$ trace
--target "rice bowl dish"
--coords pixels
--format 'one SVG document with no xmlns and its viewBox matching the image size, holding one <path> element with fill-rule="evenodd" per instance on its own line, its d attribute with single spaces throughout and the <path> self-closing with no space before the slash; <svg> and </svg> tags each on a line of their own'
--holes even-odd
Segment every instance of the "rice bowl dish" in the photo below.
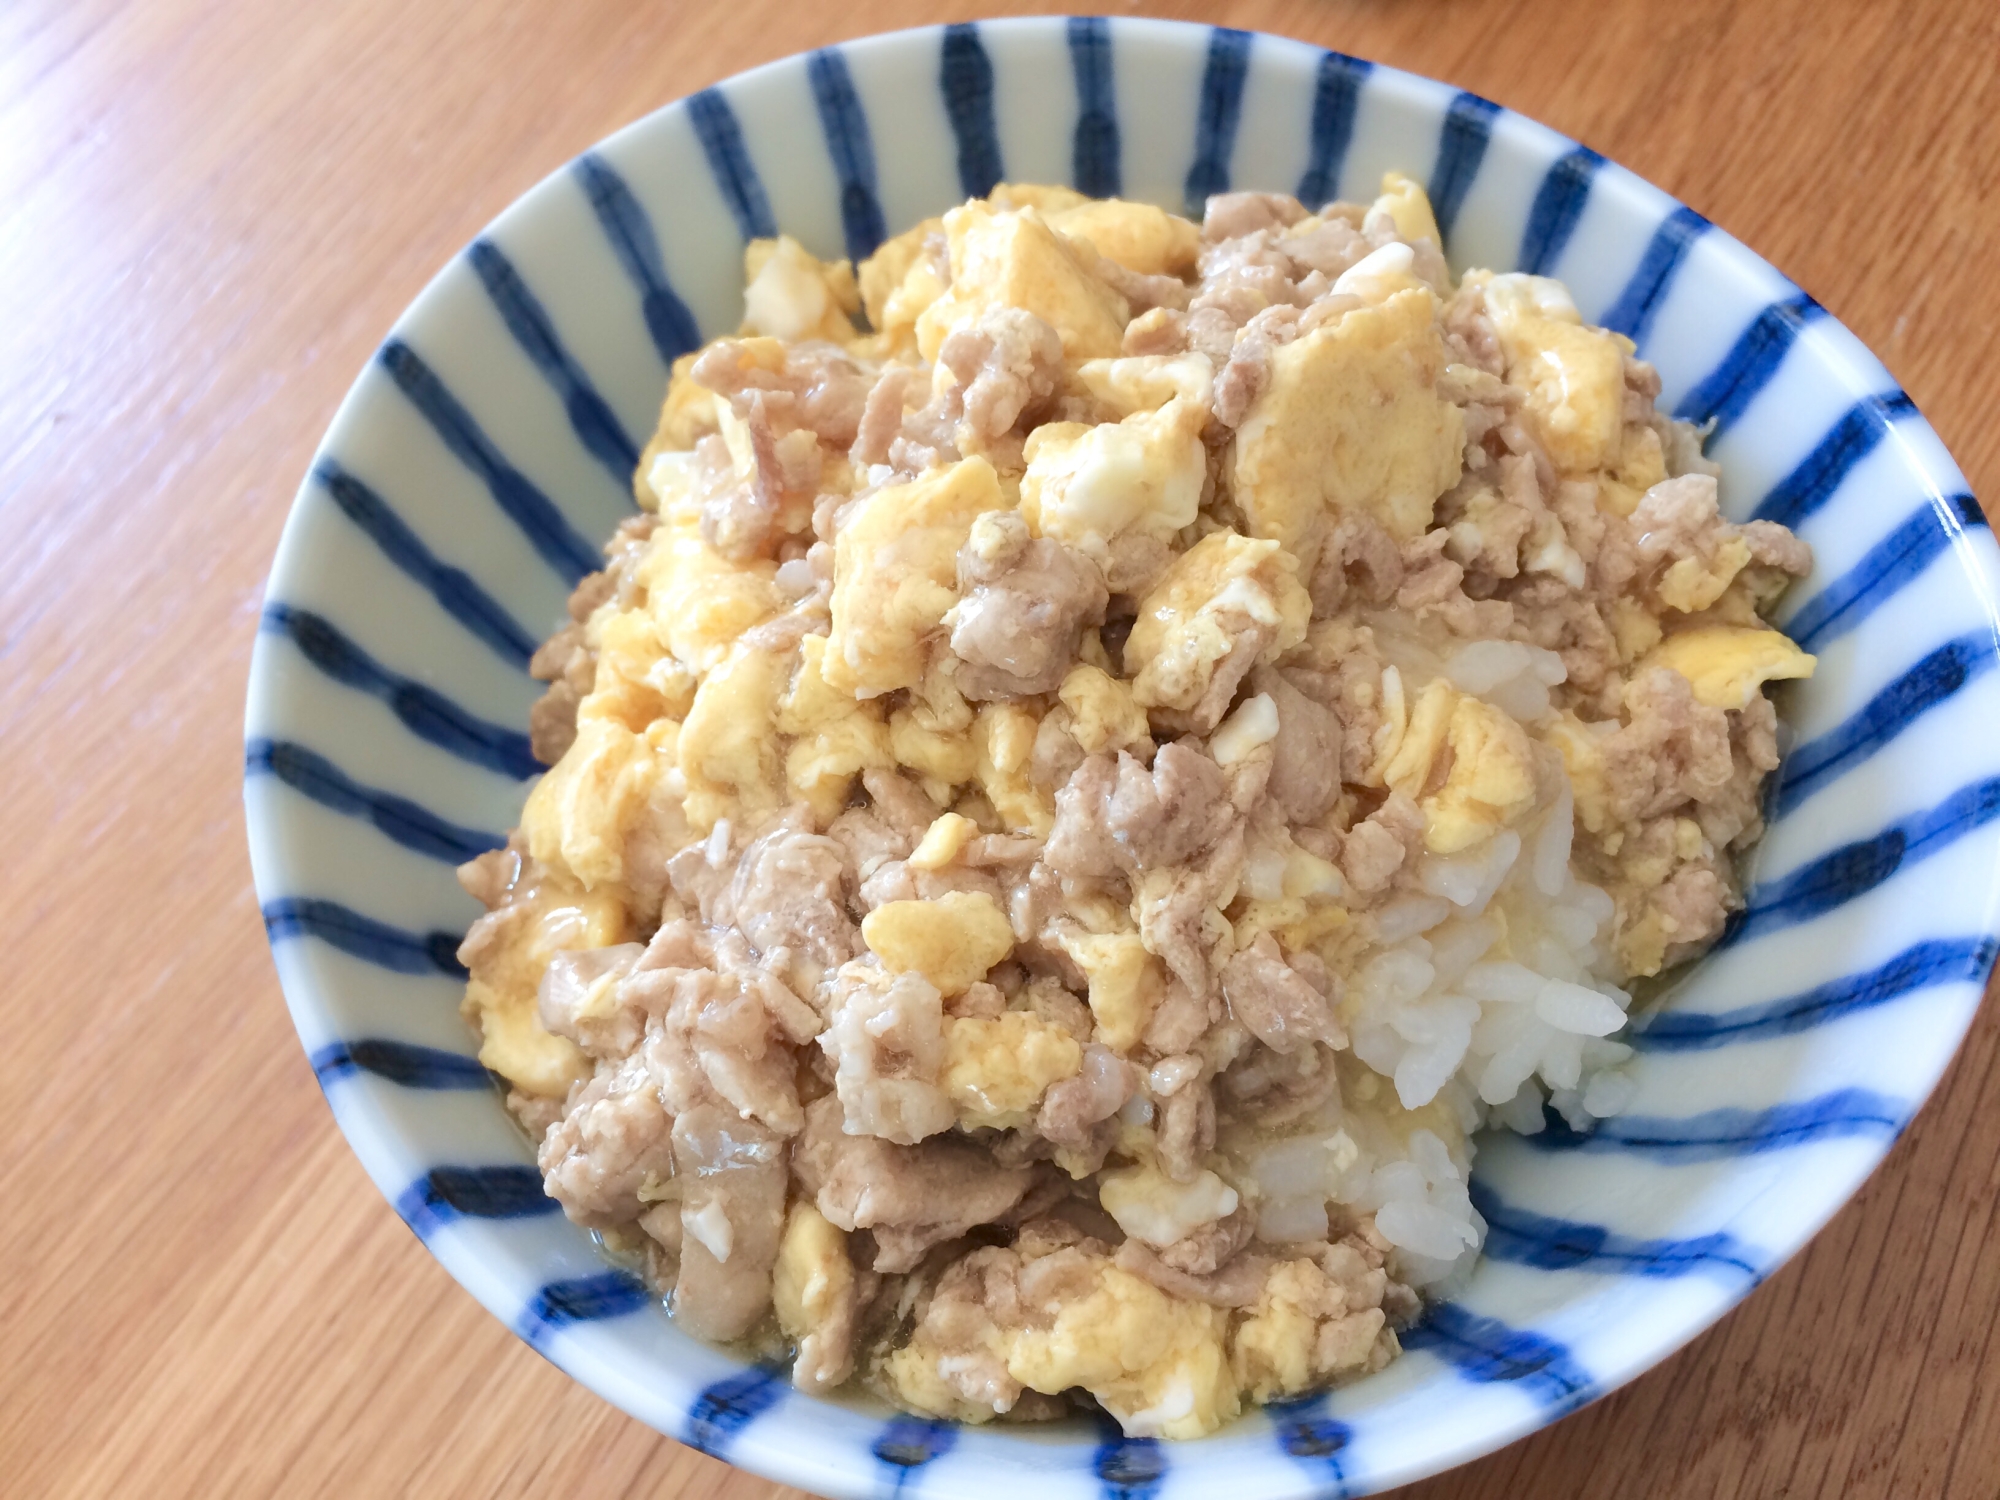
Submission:
<svg viewBox="0 0 2000 1500">
<path fill-rule="evenodd" d="M 787 1360 L 802 1391 L 862 1387 L 913 1413 L 974 1424 L 1102 1408 L 1132 1437 L 1199 1438 L 1243 1412 L 1384 1368 L 1409 1324 L 1471 1274 L 1486 1228 L 1468 1192 L 1476 1131 L 1585 1128 L 1625 1108 L 1633 989 L 1707 949 L 1738 909 L 1780 728 L 1767 686 L 1814 670 L 1768 614 L 1812 552 L 1781 524 L 1725 521 L 1700 431 L 1655 409 L 1660 380 L 1624 336 L 1586 324 L 1558 281 L 1447 268 L 1424 190 L 1393 172 L 1368 204 L 1217 194 L 1199 224 L 1145 204 L 1008 184 L 888 241 L 860 265 L 821 261 L 784 235 L 749 245 L 743 329 L 679 360 L 633 486 L 641 507 L 570 601 L 570 623 L 535 654 L 534 753 L 548 766 L 508 843 L 461 873 L 489 913 L 465 937 L 466 1008 L 555 1200 L 699 1336 Z"/>
<path fill-rule="evenodd" d="M 1634 1381 L 1743 1301 L 1848 1202 L 1937 1084 L 1978 1005 L 2000 919 L 1991 720 L 2000 557 L 1965 478 L 1891 372 L 1799 286 L 1695 210 L 1576 141 L 1455 87 L 1281 37 L 1131 18 L 1045 17 L 923 28 L 786 57 L 659 108 L 549 175 L 440 268 L 356 377 L 300 485 L 273 566 L 249 677 L 245 803 L 258 899 L 301 1046 L 357 1159 L 427 1253 L 504 1327 L 603 1400 L 671 1439 L 811 1493 L 1002 1500 L 1027 1484 L 1052 1496 L 1252 1495 L 1268 1500 L 1377 1493 L 1481 1456 Z M 1005 183 L 1057 182 L 1202 219 L 1206 197 L 1235 186 L 1372 205 L 1389 170 L 1423 182 L 1454 273 L 1481 266 L 1559 278 L 1586 322 L 1629 337 L 1663 383 L 1655 407 L 1698 426 L 1730 520 L 1772 519 L 1810 543 L 1817 565 L 1768 616 L 1818 661 L 1812 677 L 1776 694 L 1785 761 L 1762 785 L 1767 828 L 1742 876 L 1745 906 L 1703 957 L 1631 985 L 1630 1058 L 1611 1067 L 1631 1101 L 1582 1132 L 1551 1101 L 1540 1132 L 1480 1131 L 1469 1195 L 1486 1228 L 1479 1256 L 1429 1288 L 1384 1370 L 1256 1408 L 1198 1441 L 1132 1435 L 1074 1390 L 1064 1421 L 963 1423 L 894 1410 L 857 1378 L 822 1396 L 797 1389 L 777 1314 L 749 1341 L 704 1342 L 646 1280 L 646 1242 L 575 1225 L 546 1193 L 536 1150 L 458 1010 L 468 985 L 454 953 L 480 909 L 451 871 L 506 842 L 534 780 L 529 661 L 634 505 L 633 482 L 677 359 L 744 325 L 745 246 L 791 234 L 824 265 L 865 262 L 894 233 Z M 1091 1232 L 1117 1254 L 1115 1220 Z"/>
</svg>

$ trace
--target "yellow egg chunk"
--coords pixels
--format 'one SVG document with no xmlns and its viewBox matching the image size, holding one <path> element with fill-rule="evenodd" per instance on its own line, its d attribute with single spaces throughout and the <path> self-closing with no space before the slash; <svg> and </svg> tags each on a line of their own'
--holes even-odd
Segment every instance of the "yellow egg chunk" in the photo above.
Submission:
<svg viewBox="0 0 2000 1500">
<path fill-rule="evenodd" d="M 969 841 L 980 833 L 975 822 L 955 812 L 947 812 L 935 819 L 908 858 L 907 863 L 912 868 L 927 870 L 941 869 L 951 864 Z"/>
<path fill-rule="evenodd" d="M 1271 932 L 1286 950 L 1292 952 L 1315 952 L 1349 926 L 1352 919 L 1342 907 L 1323 900 L 1315 901 L 1302 897 L 1288 896 L 1280 899 L 1250 900 L 1243 903 L 1242 913 L 1232 924 L 1235 948 L 1248 948 L 1262 933 Z"/>
<path fill-rule="evenodd" d="M 1372 208 L 1388 213 L 1396 225 L 1397 235 L 1412 243 L 1426 239 L 1441 247 L 1442 240 L 1429 199 L 1422 186 L 1402 173 L 1391 171 L 1383 175 L 1380 193 Z"/>
<path fill-rule="evenodd" d="M 1688 555 L 1679 559 L 1666 570 L 1654 585 L 1654 591 L 1661 602 L 1673 609 L 1692 614 L 1706 609 L 1717 602 L 1752 558 L 1748 544 L 1741 536 L 1731 536 L 1722 541 L 1711 560 Z"/>
<path fill-rule="evenodd" d="M 481 1027 L 483 1039 L 477 1056 L 482 1066 L 503 1077 L 526 1094 L 561 1101 L 573 1085 L 591 1077 L 592 1060 L 566 1038 L 552 1035 L 541 1026 L 531 992 L 524 1003 L 510 1005 L 496 1004 L 480 992 L 477 981 L 469 983 L 465 1007 Z"/>
<path fill-rule="evenodd" d="M 1130 531 L 1167 541 L 1196 518 L 1206 470 L 1206 454 L 1199 437 L 1204 411 L 1177 399 L 1158 410 L 1141 410 L 1114 424 L 1049 423 L 1034 431 L 1023 448 L 1028 467 L 1021 480 L 1021 511 L 1033 532 L 1068 544 L 1101 561 L 1114 537 Z"/>
<path fill-rule="evenodd" d="M 1251 1399 L 1261 1403 L 1301 1393 L 1333 1376 L 1366 1368 L 1386 1323 L 1382 1311 L 1374 1307 L 1343 1316 L 1328 1317 L 1329 1310 L 1340 1306 L 1341 1293 L 1319 1266 L 1308 1260 L 1288 1260 L 1274 1268 L 1232 1340 L 1233 1376 Z"/>
<path fill-rule="evenodd" d="M 1411 540 L 1429 526 L 1437 497 L 1457 482 L 1462 468 L 1464 413 L 1435 390 L 1447 359 L 1436 321 L 1436 297 L 1427 289 L 1413 288 L 1395 293 L 1379 306 L 1358 308 L 1273 351 L 1270 383 L 1238 429 L 1229 473 L 1230 489 L 1254 536 L 1275 540 L 1310 564 L 1325 532 L 1342 511 L 1371 514 L 1398 542 Z"/>
<path fill-rule="evenodd" d="M 1593 835 L 1611 832 L 1614 822 L 1601 733 L 1580 720 L 1573 712 L 1565 711 L 1541 730 L 1541 737 L 1560 752 L 1571 784 L 1578 824 Z"/>
<path fill-rule="evenodd" d="M 1671 634 L 1640 661 L 1639 668 L 1668 667 L 1688 679 L 1697 700 L 1713 708 L 1740 712 L 1766 681 L 1810 678 L 1817 662 L 1779 631 L 1731 626 L 1700 626 Z"/>
<path fill-rule="evenodd" d="M 1064 951 L 1087 976 L 1088 1004 L 1095 1020 L 1098 1039 L 1115 1051 L 1128 1052 L 1136 1046 L 1164 990 L 1164 975 L 1158 959 L 1146 949 L 1138 932 L 1097 934 L 1065 929 L 1057 938 Z"/>
<path fill-rule="evenodd" d="M 1636 600 L 1622 598 L 1613 601 L 1611 627 L 1621 663 L 1629 663 L 1636 660 L 1657 645 L 1664 634 L 1657 616 Z"/>
<path fill-rule="evenodd" d="M 845 1234 L 822 1216 L 811 1202 L 794 1201 L 786 1220 L 773 1273 L 773 1306 L 781 1329 L 791 1338 L 798 1339 L 822 1327 L 834 1316 L 854 1285 L 854 1270 L 847 1254 Z"/>
<path fill-rule="evenodd" d="M 946 282 L 929 254 L 932 235 L 942 244 L 944 232 L 942 219 L 933 217 L 884 242 L 871 257 L 861 263 L 857 273 L 858 290 L 866 316 L 885 350 L 901 358 L 916 355 L 916 322 L 925 309 L 945 292 Z"/>
<path fill-rule="evenodd" d="M 1621 335 L 1586 326 L 1563 284 L 1544 277 L 1476 272 L 1466 276 L 1466 284 L 1484 286 L 1486 302 L 1508 364 L 1508 379 L 1527 391 L 1526 416 L 1556 467 L 1566 473 L 1585 473 L 1614 466 L 1619 460 L 1623 429 L 1624 365 L 1635 346 Z"/>
<path fill-rule="evenodd" d="M 982 892 L 953 891 L 935 899 L 890 901 L 870 911 L 861 924 L 862 939 L 889 972 L 919 972 L 945 996 L 957 995 L 982 978 L 1013 950 L 1014 939 L 1011 924 L 992 897 Z"/>
<path fill-rule="evenodd" d="M 772 653 L 741 645 L 702 680 L 677 741 L 678 762 L 686 783 L 686 816 L 696 833 L 706 833 L 720 818 L 774 811 L 781 803 L 783 754 L 774 720 L 787 677 L 786 664 Z"/>
<path fill-rule="evenodd" d="M 1127 1235 L 1161 1249 L 1173 1244 L 1204 1226 L 1233 1214 L 1240 1203 L 1239 1194 L 1211 1170 L 1199 1171 L 1189 1183 L 1170 1178 L 1156 1166 L 1143 1164 L 1104 1172 L 1099 1177 L 1099 1202 Z"/>
<path fill-rule="evenodd" d="M 1117 199 L 1088 200 L 1067 208 L 1043 209 L 1051 228 L 1088 243 L 1101 255 L 1140 274 L 1180 276 L 1194 270 L 1201 244 L 1199 227 L 1191 221 L 1152 205 Z"/>
<path fill-rule="evenodd" d="M 1619 499 L 1612 507 L 1617 514 L 1629 516 L 1636 507 L 1638 498 L 1653 486 L 1668 478 L 1664 451 L 1659 434 L 1651 426 L 1635 430 L 1627 428 L 1617 468 L 1612 475 L 1600 482 L 1600 493 L 1610 487 L 1619 491 Z"/>
<path fill-rule="evenodd" d="M 1080 664 L 1069 671 L 1058 690 L 1058 699 L 1071 713 L 1071 732 L 1085 752 L 1092 754 L 1129 747 L 1150 735 L 1149 719 L 1134 698 L 1129 684 L 1094 666 Z"/>
<path fill-rule="evenodd" d="M 1405 712 L 1400 702 L 1389 705 L 1377 760 L 1366 778 L 1370 785 L 1384 785 L 1413 799 L 1421 795 L 1433 765 L 1447 744 L 1452 711 L 1459 696 L 1445 679 L 1432 679 Z"/>
<path fill-rule="evenodd" d="M 1027 183 L 998 183 L 983 202 L 995 210 L 1033 208 L 1047 215 L 1078 207 L 1094 200 L 1078 190 L 1064 185 Z"/>
<path fill-rule="evenodd" d="M 1457 853 L 1486 839 L 1533 808 L 1536 792 L 1531 740 L 1519 723 L 1492 705 L 1467 695 L 1453 705 L 1447 734 L 1453 762 L 1442 787 L 1418 802 L 1426 819 L 1425 843 L 1430 852 L 1442 855 Z"/>
<path fill-rule="evenodd" d="M 633 474 L 633 493 L 640 508 L 651 511 L 658 507 L 658 491 L 653 479 L 656 460 L 664 453 L 691 450 L 700 437 L 715 430 L 715 393 L 693 382 L 690 372 L 701 351 L 692 351 L 673 360 L 669 382 L 653 435 L 642 452 Z"/>
<path fill-rule="evenodd" d="M 1035 784 L 1029 767 L 1040 719 L 1032 709 L 1017 703 L 991 703 L 981 707 L 971 733 L 977 756 L 975 774 L 992 807 L 1011 831 L 1046 836 L 1054 824 L 1053 797 Z"/>
<path fill-rule="evenodd" d="M 662 768 L 645 739 L 613 718 L 579 719 L 575 741 L 529 795 L 519 823 L 531 856 L 548 867 L 567 871 L 586 889 L 614 885 L 624 878 L 623 846 L 628 829 L 645 803 Z"/>
<path fill-rule="evenodd" d="M 964 1129 L 1020 1129 L 1029 1125 L 1045 1091 L 1052 1084 L 1075 1075 L 1082 1066 L 1082 1047 L 1070 1033 L 1027 1012 L 1011 1010 L 993 1018 L 947 1018 L 945 1025 L 946 1057 L 939 1082 L 952 1102 Z"/>
<path fill-rule="evenodd" d="M 1034 208 L 998 212 L 975 201 L 944 214 L 952 275 L 950 287 L 916 319 L 917 344 L 925 360 L 934 360 L 948 332 L 992 309 L 1011 306 L 1036 314 L 1057 331 L 1068 359 L 1107 357 L 1120 352 L 1129 309 L 1124 300 L 1081 266 L 1067 245 Z"/>
<path fill-rule="evenodd" d="M 856 332 L 850 316 L 861 304 L 851 266 L 844 260 L 823 264 L 791 236 L 781 235 L 774 240 L 756 239 L 746 246 L 745 332 L 791 341 L 817 339 L 843 343 L 853 338 Z"/>
<path fill-rule="evenodd" d="M 831 629 L 822 668 L 825 681 L 833 688 L 864 698 L 919 685 L 924 677 L 928 646 L 956 598 L 957 554 L 979 513 L 1005 507 L 997 475 L 988 461 L 975 456 L 902 484 L 886 486 L 860 502 L 841 528 L 836 543 Z"/>
<path fill-rule="evenodd" d="M 638 733 L 660 717 L 685 715 L 695 688 L 695 677 L 664 648 L 654 616 L 642 608 L 610 614 L 594 632 L 597 661 L 593 689 L 578 705 L 578 719 L 612 718 Z"/>
<path fill-rule="evenodd" d="M 1133 698 L 1142 706 L 1189 710 L 1201 700 L 1219 663 L 1235 648 L 1233 623 L 1248 620 L 1273 632 L 1257 660 L 1269 661 L 1304 641 L 1312 604 L 1297 576 L 1297 562 L 1273 540 L 1253 540 L 1234 532 L 1219 529 L 1176 558 L 1142 601 L 1124 651 L 1125 670 L 1132 675 Z"/>
<path fill-rule="evenodd" d="M 1205 1435 L 1237 1415 L 1241 1405 L 1224 1346 L 1229 1317 L 1227 1310 L 1176 1298 L 1114 1265 L 1106 1266 L 1093 1292 L 1063 1305 L 1049 1329 L 1025 1328 L 1014 1335 L 1007 1371 L 1027 1388 L 1053 1394 L 1078 1385 L 1087 1390 L 1133 1434 L 1185 1439 Z"/>
<path fill-rule="evenodd" d="M 857 270 L 857 287 L 865 314 L 871 326 L 880 331 L 885 329 L 885 315 L 888 302 L 911 270 L 923 258 L 926 243 L 931 235 L 944 233 L 942 219 L 934 216 L 920 222 L 912 228 L 882 242 L 871 256 L 861 262 Z"/>
<path fill-rule="evenodd" d="M 528 899 L 528 910 L 505 930 L 503 940 L 476 959 L 460 1011 L 482 1031 L 479 1061 L 526 1093 L 560 1101 L 573 1084 L 591 1076 L 592 1061 L 567 1038 L 555 1036 L 542 1027 L 538 1007 L 538 990 L 542 976 L 555 952 L 607 947 L 627 940 L 628 924 L 623 905 L 613 892 L 583 892 L 548 876 Z"/>
<path fill-rule="evenodd" d="M 1252 1308 L 1231 1341 L 1236 1380 L 1255 1401 L 1263 1402 L 1306 1391 L 1314 1382 L 1313 1353 L 1319 1325 L 1310 1308 L 1322 1288 L 1311 1280 L 1326 1281 L 1323 1273 L 1306 1261 L 1286 1261 L 1273 1269 Z"/>
<path fill-rule="evenodd" d="M 1075 367 L 1073 374 L 1077 385 L 1122 417 L 1159 410 L 1178 398 L 1186 404 L 1180 422 L 1199 434 L 1212 404 L 1214 369 L 1206 357 L 1199 354 L 1150 355 L 1088 360 Z"/>
<path fill-rule="evenodd" d="M 945 1380 L 940 1368 L 945 1352 L 931 1344 L 921 1329 L 916 1337 L 890 1354 L 881 1367 L 884 1375 L 900 1402 L 913 1411 L 961 1423 L 978 1424 L 992 1421 L 1005 1407 L 980 1405 L 964 1398 Z M 1004 1370 L 1011 1341 L 1009 1334 L 983 1319 L 967 1330 L 965 1342 Z M 967 1351 L 955 1343 L 950 1355 L 963 1359 Z"/>
<path fill-rule="evenodd" d="M 905 707 L 897 709 L 890 717 L 890 744 L 894 762 L 913 772 L 939 800 L 947 800 L 952 790 L 973 780 L 978 773 L 978 748 L 967 730 L 946 730 L 932 726 L 920 710 Z"/>
<path fill-rule="evenodd" d="M 827 685 L 822 670 L 828 638 L 810 634 L 800 641 L 800 660 L 777 712 L 776 727 L 782 734 L 794 737 L 785 755 L 785 781 L 793 798 L 807 802 L 822 824 L 831 821 L 845 805 L 855 778 L 862 770 L 887 767 L 893 763 L 888 730 L 878 703 L 860 701 Z"/>
<path fill-rule="evenodd" d="M 764 561 L 733 562 L 702 541 L 696 516 L 690 525 L 670 526 L 664 519 L 634 571 L 647 591 L 647 603 L 669 652 L 691 670 L 703 673 L 718 664 L 743 632 L 776 612 L 783 603 L 774 585 L 775 565 Z"/>
</svg>

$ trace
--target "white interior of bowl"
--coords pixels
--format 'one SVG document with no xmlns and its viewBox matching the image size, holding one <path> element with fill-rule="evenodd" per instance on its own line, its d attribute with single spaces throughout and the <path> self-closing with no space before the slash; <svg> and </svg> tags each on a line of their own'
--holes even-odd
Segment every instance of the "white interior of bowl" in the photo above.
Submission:
<svg viewBox="0 0 2000 1500">
<path fill-rule="evenodd" d="M 338 1120 L 368 1171 L 451 1274 L 553 1361 L 638 1418 L 767 1475 L 827 1494 L 1003 1495 L 1032 1473 L 1048 1494 L 1366 1494 L 1486 1452 L 1630 1379 L 1708 1325 L 1803 1243 L 1851 1194 L 1933 1086 L 1966 1028 L 1994 953 L 2000 802 L 1995 586 L 2000 558 L 1949 456 L 1872 355 L 1768 265 L 1649 185 L 1536 124 L 1438 84 L 1277 39 L 1160 22 L 1042 19 L 901 33 L 767 66 L 638 122 L 528 193 L 428 286 L 348 395 L 296 500 L 275 563 L 249 687 L 246 803 L 255 876 L 286 997 Z M 1815 546 L 1819 567 L 1783 607 L 1821 667 L 1783 700 L 1798 739 L 1740 933 L 1679 983 L 1641 1046 L 1636 1102 L 1589 1140 L 1552 1136 L 1483 1145 L 1476 1174 L 1493 1237 L 1474 1281 L 1381 1376 L 1172 1448 L 1086 1428 L 957 1430 L 797 1396 L 775 1377 L 688 1339 L 540 1195 L 531 1155 L 472 1056 L 449 952 L 476 911 L 451 869 L 513 825 L 526 791 L 527 650 L 557 624 L 572 580 L 630 505 L 629 460 L 650 433 L 671 354 L 738 321 L 743 238 L 781 227 L 824 256 L 851 252 L 1004 178 L 1064 182 L 1184 208 L 1192 184 L 1367 197 L 1390 166 L 1431 184 L 1454 265 L 1536 269 L 1566 279 L 1586 315 L 1633 334 L 1683 415 L 1715 418 L 1727 509 L 1788 519 Z"/>
</svg>

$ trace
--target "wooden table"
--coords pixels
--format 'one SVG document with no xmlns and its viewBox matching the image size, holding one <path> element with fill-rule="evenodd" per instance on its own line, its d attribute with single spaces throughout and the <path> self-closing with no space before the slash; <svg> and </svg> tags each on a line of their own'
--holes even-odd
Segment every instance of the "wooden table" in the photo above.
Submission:
<svg viewBox="0 0 2000 1500">
<path fill-rule="evenodd" d="M 490 216 L 573 153 L 652 107 L 768 57 L 865 32 L 975 13 L 971 5 L 862 0 L 826 7 L 757 0 L 424 1 L 18 0 L 0 9 L 0 877 L 0 1123 L 0 1493 L 10 1496 L 686 1495 L 750 1500 L 774 1489 L 643 1429 L 538 1359 L 453 1285 L 373 1190 L 336 1132 L 286 1018 L 250 889 L 238 792 L 243 684 L 264 574 L 296 482 L 337 401 L 401 307 Z M 2000 5 L 1978 0 L 1900 6 L 1864 1 L 1236 0 L 1141 9 L 1292 34 L 1444 78 L 1525 111 L 1629 164 L 1773 259 L 1884 357 L 1983 492 L 2000 492 L 2000 276 Z M 1410 1497 L 1990 1497 L 2000 1492 L 1999 1022 L 1989 1007 L 1941 1090 L 1854 1205 L 1741 1310 L 1673 1360 L 1595 1407 L 1478 1464 L 1403 1492 Z"/>
</svg>

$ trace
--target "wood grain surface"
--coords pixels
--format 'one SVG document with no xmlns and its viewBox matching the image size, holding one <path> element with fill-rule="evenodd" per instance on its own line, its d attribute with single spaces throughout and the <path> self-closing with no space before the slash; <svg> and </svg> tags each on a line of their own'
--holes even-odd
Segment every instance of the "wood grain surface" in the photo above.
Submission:
<svg viewBox="0 0 2000 1500">
<path fill-rule="evenodd" d="M 7 1496 L 769 1496 L 775 1488 L 654 1435 L 544 1364 L 454 1285 L 378 1196 L 338 1136 L 286 1017 L 250 889 L 239 796 L 243 686 L 264 574 L 296 483 L 339 398 L 400 309 L 491 215 L 582 147 L 663 102 L 779 54 L 871 31 L 976 14 L 958 2 L 742 0 L 314 0 L 12 0 L 0 5 L 0 987 L 0 1489 Z M 1450 80 L 1542 119 L 1656 181 L 1774 261 L 1873 346 L 1929 416 L 1980 492 L 1999 493 L 2000 8 L 1990 0 L 1604 0 L 1233 0 L 1133 9 L 1287 33 Z M 1402 1492 L 1413 1499 L 2000 1495 L 1999 1023 L 1989 1005 L 1941 1089 L 1854 1204 L 1741 1309 L 1665 1365 L 1594 1407 L 1484 1461 Z"/>
</svg>

